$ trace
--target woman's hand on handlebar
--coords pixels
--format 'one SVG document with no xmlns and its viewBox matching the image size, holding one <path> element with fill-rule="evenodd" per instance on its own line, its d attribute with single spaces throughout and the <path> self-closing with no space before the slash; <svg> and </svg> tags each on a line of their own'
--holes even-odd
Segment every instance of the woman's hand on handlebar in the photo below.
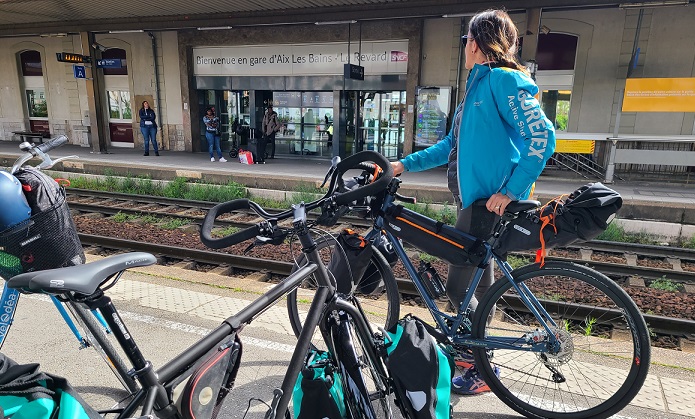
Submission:
<svg viewBox="0 0 695 419">
<path fill-rule="evenodd" d="M 399 175 L 405 171 L 405 168 L 402 162 L 398 161 L 394 162 L 391 162 L 391 166 L 392 166 L 394 172 L 394 176 L 398 176 Z"/>
<path fill-rule="evenodd" d="M 512 199 L 506 195 L 500 193 L 496 193 L 488 199 L 487 204 L 486 202 L 486 207 L 489 211 L 501 216 L 503 215 L 506 208 L 509 203 L 512 202 Z"/>
</svg>

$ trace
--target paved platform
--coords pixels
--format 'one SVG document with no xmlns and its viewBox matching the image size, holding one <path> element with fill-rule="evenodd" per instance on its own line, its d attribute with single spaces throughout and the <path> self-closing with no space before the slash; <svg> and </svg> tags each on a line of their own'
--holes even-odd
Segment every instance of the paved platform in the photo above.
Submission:
<svg viewBox="0 0 695 419">
<path fill-rule="evenodd" d="M 122 313 L 127 323 L 133 326 L 142 323 L 156 324 L 178 331 L 186 331 L 198 337 L 207 333 L 209 329 L 188 325 L 185 319 L 192 317 L 218 322 L 238 311 L 273 285 L 250 278 L 238 278 L 177 268 L 154 265 L 130 270 L 115 287 L 108 292 L 118 307 L 142 307 L 145 314 L 138 314 L 139 310 L 130 310 Z M 644 386 L 632 403 L 615 417 L 620 418 L 680 418 L 695 417 L 695 369 L 695 354 L 654 348 L 650 373 Z M 281 303 L 260 316 L 248 327 L 261 332 L 287 336 L 292 334 L 284 304 Z M 276 354 L 292 352 L 293 348 L 287 341 L 249 337 L 242 339 L 251 351 L 271 351 Z M 463 397 L 455 396 L 452 402 L 458 404 L 485 403 L 490 405 L 481 411 L 492 413 L 493 405 L 499 404 L 495 397 L 488 394 L 483 396 Z M 610 367 L 601 365 L 591 365 L 589 370 L 600 376 L 609 376 Z M 8 355 L 22 357 L 15 352 L 22 349 L 14 347 Z M 503 417 L 512 417 L 507 408 L 502 409 Z M 52 371 L 70 377 L 70 371 Z M 405 312 L 413 311 L 414 307 L 402 307 Z M 178 321 L 161 320 L 172 317 L 182 319 Z M 468 415 L 467 417 L 490 417 L 487 415 Z M 98 256 L 88 255 L 88 260 L 96 260 Z M 47 298 L 42 296 L 25 296 L 29 298 Z M 464 408 L 456 408 L 460 413 Z"/>
</svg>

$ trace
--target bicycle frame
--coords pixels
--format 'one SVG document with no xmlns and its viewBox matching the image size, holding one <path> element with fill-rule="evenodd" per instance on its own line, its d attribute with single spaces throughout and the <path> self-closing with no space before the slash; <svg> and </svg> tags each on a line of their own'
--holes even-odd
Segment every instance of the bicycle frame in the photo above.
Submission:
<svg viewBox="0 0 695 419">
<path fill-rule="evenodd" d="M 180 377 L 185 377 L 202 357 L 229 337 L 238 333 L 249 323 L 279 300 L 301 285 L 312 273 L 318 280 L 319 284 L 281 386 L 274 391 L 274 398 L 266 415 L 266 419 L 283 418 L 292 397 L 292 390 L 298 377 L 315 331 L 330 308 L 344 310 L 352 315 L 359 333 L 371 337 L 371 332 L 360 310 L 337 296 L 335 283 L 333 277 L 329 275 L 321 260 L 314 241 L 306 225 L 306 213 L 303 204 L 294 207 L 294 227 L 308 263 L 298 269 L 284 280 L 258 298 L 236 314 L 231 316 L 205 337 L 184 351 L 155 372 L 150 362 L 146 360 L 140 351 L 109 297 L 98 291 L 84 301 L 90 308 L 100 310 L 134 368 L 133 374 L 141 384 L 141 388 L 126 407 L 118 412 L 118 418 L 130 418 L 142 404 L 142 416 L 149 415 L 154 409 L 162 417 L 173 418 L 179 414 L 169 398 L 175 380 Z M 369 355 L 378 359 L 371 346 L 368 346 Z M 369 401 L 367 396 L 363 394 L 363 399 Z M 325 329 L 321 333 L 331 333 Z"/>
<path fill-rule="evenodd" d="M 372 242 L 378 235 L 383 233 L 392 244 L 394 249 L 440 330 L 456 344 L 489 349 L 505 349 L 522 350 L 532 352 L 548 352 L 549 344 L 551 349 L 559 348 L 560 343 L 552 329 L 557 329 L 557 325 L 550 315 L 542 306 L 525 283 L 517 284 L 512 275 L 512 267 L 492 251 L 496 241 L 482 242 L 485 250 L 485 255 L 480 265 L 476 267 L 465 296 L 454 316 L 441 311 L 433 299 L 429 296 L 415 267 L 408 257 L 400 241 L 388 231 L 384 229 L 385 219 L 381 214 L 385 213 L 394 205 L 396 194 L 394 188 L 390 188 L 391 193 L 386 194 L 379 214 L 375 216 L 372 230 L 364 238 Z M 494 262 L 516 291 L 524 305 L 530 310 L 547 334 L 549 342 L 534 343 L 527 347 L 519 347 L 519 337 L 498 337 L 492 338 L 482 337 L 476 338 L 472 336 L 471 312 L 468 308 L 482 277 L 485 267 Z M 474 236 L 461 232 L 464 237 L 476 240 Z M 465 332 L 460 334 L 462 325 Z"/>
</svg>

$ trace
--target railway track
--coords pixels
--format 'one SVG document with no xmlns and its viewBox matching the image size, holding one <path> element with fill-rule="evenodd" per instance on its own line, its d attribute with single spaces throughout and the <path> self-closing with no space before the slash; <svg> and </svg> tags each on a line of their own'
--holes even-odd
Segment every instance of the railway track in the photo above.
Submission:
<svg viewBox="0 0 695 419">
<path fill-rule="evenodd" d="M 570 245 L 563 249 L 577 253 L 576 255 L 564 256 L 558 255 L 556 250 L 552 250 L 546 260 L 559 260 L 580 262 L 613 277 L 636 277 L 651 280 L 665 278 L 682 284 L 695 285 L 695 249 L 688 249 L 671 247 L 601 241 L 591 241 L 577 245 Z M 199 224 L 205 214 L 214 204 L 209 202 L 84 190 L 68 189 L 70 208 L 74 211 L 90 213 L 98 213 L 109 216 L 119 213 L 136 216 L 145 213 L 171 218 L 182 219 L 194 224 Z M 231 216 L 220 219 L 218 224 L 223 227 L 245 228 L 261 219 L 253 213 L 241 212 Z M 356 217 L 342 217 L 341 224 L 334 229 L 336 232 L 348 227 L 358 230 L 366 230 L 372 226 L 366 220 Z M 610 262 L 605 259 L 614 259 L 617 254 L 625 263 Z M 534 256 L 527 252 L 520 252 L 515 254 L 528 258 Z"/>
<path fill-rule="evenodd" d="M 276 261 L 226 253 L 151 243 L 80 233 L 79 237 L 85 247 L 91 246 L 122 251 L 145 251 L 165 258 L 186 261 L 192 261 L 203 264 L 227 266 L 250 271 L 264 271 L 271 275 L 280 276 L 287 276 L 292 270 L 292 262 Z M 695 321 L 645 314 L 644 316 L 651 329 L 656 333 L 681 337 L 695 339 Z M 397 279 L 399 289 L 402 294 L 412 296 L 416 295 L 414 287 L 408 279 Z M 574 313 L 580 313 L 586 308 L 581 305 L 572 305 Z M 524 306 L 520 303 L 511 307 L 517 310 L 523 310 Z"/>
</svg>

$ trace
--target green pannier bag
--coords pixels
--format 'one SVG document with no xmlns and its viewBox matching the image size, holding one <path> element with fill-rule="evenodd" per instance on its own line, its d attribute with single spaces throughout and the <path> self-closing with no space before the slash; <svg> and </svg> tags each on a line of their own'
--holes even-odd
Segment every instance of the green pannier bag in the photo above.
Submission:
<svg viewBox="0 0 695 419">
<path fill-rule="evenodd" d="M 305 359 L 304 365 L 294 387 L 293 393 L 294 419 L 344 419 L 346 415 L 342 383 L 341 377 L 334 365 L 328 352 L 311 349 Z"/>
</svg>

